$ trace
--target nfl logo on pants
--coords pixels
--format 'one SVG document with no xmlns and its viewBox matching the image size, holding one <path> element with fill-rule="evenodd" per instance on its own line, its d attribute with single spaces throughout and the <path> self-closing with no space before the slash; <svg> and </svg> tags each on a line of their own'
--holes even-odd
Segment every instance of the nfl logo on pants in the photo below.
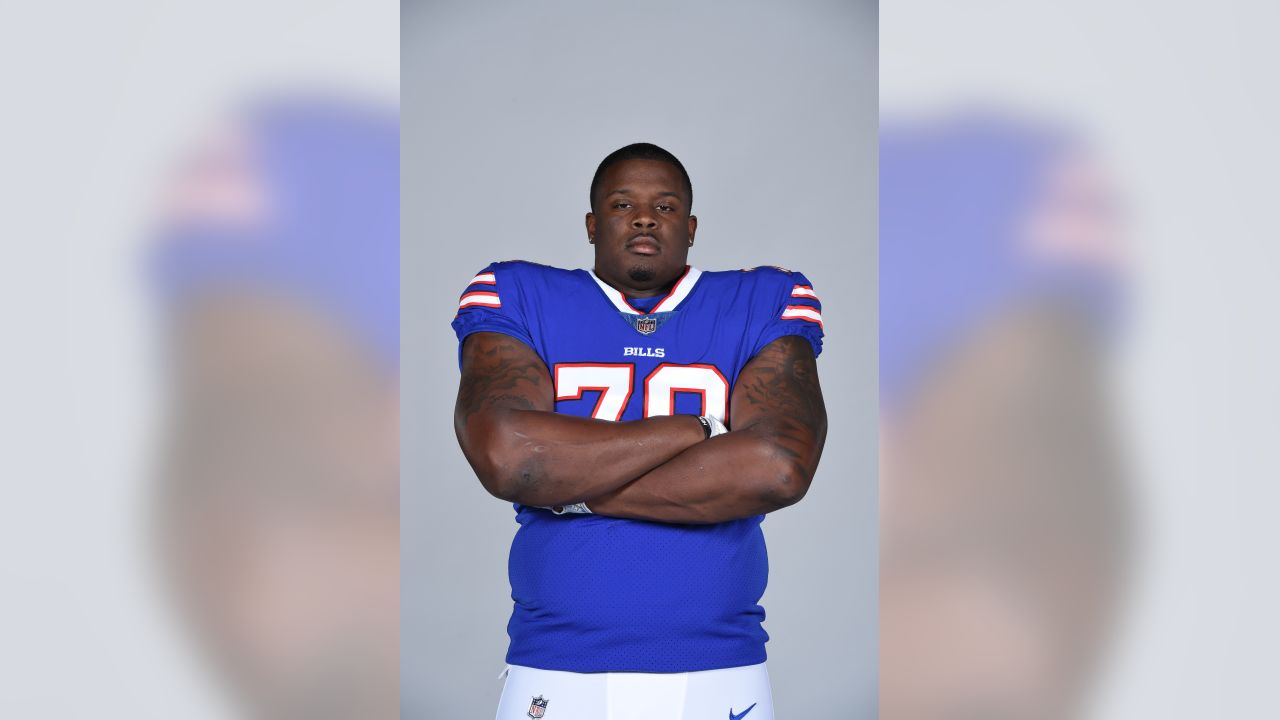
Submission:
<svg viewBox="0 0 1280 720">
<path fill-rule="evenodd" d="M 536 719 L 544 717 L 549 702 L 541 696 L 537 696 L 532 699 L 530 707 L 527 713 L 528 717 Z"/>
</svg>

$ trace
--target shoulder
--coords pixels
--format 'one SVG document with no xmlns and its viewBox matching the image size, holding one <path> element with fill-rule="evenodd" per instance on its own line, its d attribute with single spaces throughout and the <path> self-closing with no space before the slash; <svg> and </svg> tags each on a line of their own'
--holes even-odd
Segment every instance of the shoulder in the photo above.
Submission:
<svg viewBox="0 0 1280 720">
<path fill-rule="evenodd" d="M 794 279 L 802 279 L 807 281 L 803 273 L 775 265 L 763 265 L 750 268 L 745 268 L 737 272 L 748 274 L 753 274 L 758 277 L 764 278 L 769 281 L 776 282 L 781 284 Z"/>
<path fill-rule="evenodd" d="M 806 289 L 813 289 L 809 279 L 802 273 L 773 265 L 764 265 L 736 270 L 704 272 L 703 276 L 713 283 L 735 286 L 751 290 L 755 293 L 770 294 L 779 294 Z"/>
<path fill-rule="evenodd" d="M 472 280 L 472 284 L 509 285 L 518 285 L 547 280 L 553 282 L 564 280 L 576 272 L 542 264 L 521 260 L 493 261 L 477 272 Z"/>
<path fill-rule="evenodd" d="M 503 260 L 501 261 L 494 261 L 485 266 L 481 273 L 500 273 L 504 275 L 519 275 L 523 274 L 536 273 L 543 269 L 555 269 L 548 266 L 522 260 Z"/>
<path fill-rule="evenodd" d="M 567 270 L 546 265 L 522 260 L 509 260 L 490 263 L 475 274 L 468 283 L 460 300 L 460 308 L 478 306 L 494 309 L 503 308 L 505 312 L 519 312 L 520 308 L 543 303 L 549 298 L 564 298 L 567 293 L 574 293 L 591 284 L 590 275 L 583 270 Z"/>
<path fill-rule="evenodd" d="M 763 275 L 780 276 L 788 276 L 794 274 L 794 271 L 788 269 L 777 265 L 763 265 L 748 268 L 744 268 L 738 271 L 744 273 L 759 273 Z"/>
</svg>

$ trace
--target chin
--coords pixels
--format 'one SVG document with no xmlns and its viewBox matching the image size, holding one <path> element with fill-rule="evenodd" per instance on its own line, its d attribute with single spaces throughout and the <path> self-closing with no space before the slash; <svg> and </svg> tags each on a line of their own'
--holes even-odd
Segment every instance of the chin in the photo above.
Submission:
<svg viewBox="0 0 1280 720">
<path fill-rule="evenodd" d="M 633 282 L 644 283 L 652 281 L 656 276 L 656 272 L 652 267 L 646 266 L 632 266 L 627 272 L 628 276 Z"/>
</svg>

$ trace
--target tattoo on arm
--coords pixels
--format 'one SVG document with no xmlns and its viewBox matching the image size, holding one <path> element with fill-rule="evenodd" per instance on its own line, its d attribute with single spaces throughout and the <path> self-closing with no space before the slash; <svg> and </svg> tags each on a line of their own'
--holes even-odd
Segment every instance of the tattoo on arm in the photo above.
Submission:
<svg viewBox="0 0 1280 720">
<path fill-rule="evenodd" d="M 457 403 L 457 420 L 464 424 L 475 414 L 491 408 L 508 408 L 526 410 L 550 410 L 552 396 L 549 374 L 544 364 L 534 351 L 516 339 L 496 333 L 477 333 L 467 338 L 463 351 L 463 368 Z"/>
<path fill-rule="evenodd" d="M 734 389 L 734 430 L 758 428 L 774 437 L 776 449 L 798 475 L 810 477 L 816 468 L 826 434 L 826 413 L 818 379 L 815 356 L 807 341 L 797 336 L 784 336 L 766 346 L 743 370 Z"/>
</svg>

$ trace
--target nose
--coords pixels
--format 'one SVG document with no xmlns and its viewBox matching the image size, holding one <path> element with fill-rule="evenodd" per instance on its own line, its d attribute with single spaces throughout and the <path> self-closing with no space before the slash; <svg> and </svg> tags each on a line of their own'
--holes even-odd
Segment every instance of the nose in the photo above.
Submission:
<svg viewBox="0 0 1280 720">
<path fill-rule="evenodd" d="M 652 212 L 647 209 L 642 208 L 637 210 L 632 222 L 633 229 L 640 230 L 651 230 L 655 228 L 657 224 Z"/>
</svg>

